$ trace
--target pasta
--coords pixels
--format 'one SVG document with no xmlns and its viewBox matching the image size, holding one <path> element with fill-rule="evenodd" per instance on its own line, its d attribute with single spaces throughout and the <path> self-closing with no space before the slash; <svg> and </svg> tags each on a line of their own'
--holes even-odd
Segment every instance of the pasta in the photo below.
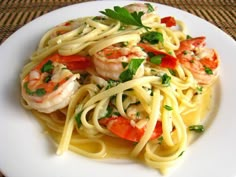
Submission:
<svg viewBox="0 0 236 177">
<path fill-rule="evenodd" d="M 52 28 L 41 39 L 37 49 L 32 55 L 28 64 L 24 66 L 21 75 L 22 104 L 26 109 L 31 110 L 33 114 L 42 124 L 46 132 L 58 143 L 57 154 L 61 155 L 68 149 L 82 155 L 92 158 L 121 157 L 130 157 L 140 159 L 147 165 L 160 170 L 163 174 L 181 159 L 183 154 L 187 149 L 192 134 L 203 131 L 204 127 L 201 122 L 206 112 L 208 103 L 210 105 L 211 88 L 218 76 L 219 58 L 216 51 L 205 46 L 205 37 L 192 38 L 188 34 L 187 26 L 183 22 L 171 17 L 161 18 L 153 6 L 147 2 L 143 4 L 133 4 L 123 7 L 117 6 L 113 9 L 106 9 L 102 12 L 105 16 L 85 17 L 68 21 Z"/>
</svg>

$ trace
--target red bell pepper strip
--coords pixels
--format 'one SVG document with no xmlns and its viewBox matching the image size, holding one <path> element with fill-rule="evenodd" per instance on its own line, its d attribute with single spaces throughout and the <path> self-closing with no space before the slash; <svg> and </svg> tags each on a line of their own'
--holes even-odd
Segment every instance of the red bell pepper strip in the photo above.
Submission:
<svg viewBox="0 0 236 177">
<path fill-rule="evenodd" d="M 60 63 L 66 65 L 66 66 L 68 69 L 73 71 L 78 70 L 84 70 L 91 66 L 92 64 L 90 57 L 78 55 L 63 56 L 57 53 L 54 54 L 50 56 L 41 63 L 40 65 L 42 65 L 48 61 L 49 60 Z M 42 66 L 37 66 L 40 67 Z"/>
<path fill-rule="evenodd" d="M 176 25 L 176 21 L 174 17 L 168 16 L 169 17 L 165 17 L 161 19 L 161 23 L 165 23 L 167 27 L 171 27 Z"/>
<path fill-rule="evenodd" d="M 108 130 L 109 130 L 116 135 L 121 138 L 131 141 L 135 142 L 139 142 L 145 132 L 145 127 L 141 128 L 137 128 L 137 127 L 131 125 L 130 120 L 121 116 L 117 117 L 104 118 L 100 119 L 99 122 L 100 124 L 106 126 Z M 155 128 L 150 139 L 151 140 L 155 139 L 161 136 L 162 132 L 162 123 L 159 121 L 157 121 Z"/>
<path fill-rule="evenodd" d="M 173 69 L 176 67 L 177 63 L 177 58 L 175 58 L 175 57 L 164 52 L 156 49 L 151 46 L 151 45 L 143 43 L 140 43 L 137 45 L 144 49 L 145 52 L 150 52 L 154 54 L 155 55 L 163 55 L 161 64 L 160 65 L 161 67 Z"/>
</svg>

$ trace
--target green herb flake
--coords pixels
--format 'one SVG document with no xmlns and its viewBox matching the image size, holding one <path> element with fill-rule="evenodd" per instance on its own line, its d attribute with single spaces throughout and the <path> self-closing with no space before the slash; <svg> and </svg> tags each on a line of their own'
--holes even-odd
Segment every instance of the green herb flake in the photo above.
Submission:
<svg viewBox="0 0 236 177">
<path fill-rule="evenodd" d="M 160 55 L 152 56 L 154 57 L 150 58 L 150 62 L 154 64 L 158 64 L 158 65 L 162 63 L 162 58 L 166 55 L 161 54 Z"/>
<path fill-rule="evenodd" d="M 103 118 L 107 118 L 112 116 L 113 108 L 114 107 L 108 106 L 106 110 L 106 112 L 104 116 L 105 117 L 100 117 Z"/>
<path fill-rule="evenodd" d="M 208 75 L 212 75 L 213 73 L 212 69 L 208 68 L 210 67 L 204 66 L 205 71 Z"/>
<path fill-rule="evenodd" d="M 106 82 L 108 83 L 106 89 L 109 89 L 116 86 L 121 82 L 117 81 L 111 79 Z"/>
<path fill-rule="evenodd" d="M 122 96 L 122 102 L 124 102 L 124 101 L 128 96 L 124 94 Z"/>
<path fill-rule="evenodd" d="M 149 58 L 151 58 L 155 56 L 156 55 L 152 52 L 147 52 Z"/>
<path fill-rule="evenodd" d="M 155 10 L 151 4 L 149 3 L 143 3 L 147 6 L 148 10 L 148 13 L 150 13 L 154 11 L 155 11 Z"/>
<path fill-rule="evenodd" d="M 121 81 L 122 82 L 129 81 L 127 80 L 132 80 L 133 76 L 133 72 L 132 74 L 131 70 L 128 69 L 124 71 L 120 74 L 119 78 Z"/>
<path fill-rule="evenodd" d="M 44 78 L 44 82 L 47 83 L 51 81 L 51 77 L 53 76 L 49 75 Z"/>
<path fill-rule="evenodd" d="M 161 76 L 163 86 L 164 85 L 169 86 L 170 85 L 171 77 L 169 76 L 165 73 L 165 74 Z"/>
<path fill-rule="evenodd" d="M 184 153 L 186 151 L 182 151 L 179 155 L 178 157 L 181 157 Z"/>
<path fill-rule="evenodd" d="M 142 63 L 143 63 L 144 59 L 131 59 L 130 63 L 128 65 L 128 69 L 124 71 L 120 74 L 119 79 L 122 81 L 120 82 L 124 82 L 130 80 L 131 80 L 136 73 L 136 72 Z"/>
<path fill-rule="evenodd" d="M 128 67 L 128 63 L 126 62 L 122 62 L 123 69 L 124 67 L 125 69 L 127 65 Z"/>
<path fill-rule="evenodd" d="M 176 76 L 176 71 L 172 69 L 168 68 L 169 71 L 171 75 Z"/>
<path fill-rule="evenodd" d="M 48 60 L 48 62 L 44 64 L 42 68 L 41 67 L 41 72 L 48 72 L 48 73 L 52 71 L 54 67 L 52 64 L 52 61 L 50 60 Z"/>
<path fill-rule="evenodd" d="M 189 131 L 194 131 L 198 133 L 204 132 L 204 130 L 205 130 L 203 125 L 192 125 L 188 127 Z"/>
<path fill-rule="evenodd" d="M 139 118 L 140 116 L 140 112 L 136 112 L 136 117 Z"/>
<path fill-rule="evenodd" d="M 143 63 L 144 59 L 131 59 L 131 63 L 130 61 L 128 68 L 130 69 L 128 70 L 132 70 L 131 71 L 134 75 L 138 69 L 142 63 Z"/>
<path fill-rule="evenodd" d="M 112 115 L 116 116 L 120 116 L 120 113 L 118 112 L 113 112 Z"/>
<path fill-rule="evenodd" d="M 75 115 L 75 119 L 77 123 L 77 125 L 79 128 L 82 124 L 81 120 L 81 116 L 83 111 L 81 111 Z"/>
<path fill-rule="evenodd" d="M 162 33 L 161 33 L 154 31 L 149 31 L 151 32 L 147 32 L 141 35 L 141 41 L 143 42 L 147 42 L 151 44 L 159 44 L 157 43 L 162 42 L 163 44 L 164 40 Z"/>
<path fill-rule="evenodd" d="M 164 105 L 164 108 L 169 111 L 173 110 L 173 108 L 172 107 L 168 105 Z"/>
<path fill-rule="evenodd" d="M 116 6 L 114 6 L 114 10 L 110 9 L 105 9 L 105 11 L 101 11 L 99 12 L 111 18 L 119 21 L 123 23 L 124 24 L 136 26 L 140 27 L 144 27 L 146 30 L 150 28 L 142 24 L 141 17 L 145 14 L 142 12 L 138 12 L 128 13 L 130 12 L 126 9 L 122 7 Z"/>
<path fill-rule="evenodd" d="M 36 90 L 35 93 L 37 96 L 42 96 L 46 94 L 46 90 L 44 88 L 40 88 Z"/>
<path fill-rule="evenodd" d="M 158 140 L 158 144 L 161 145 L 164 139 L 163 136 L 161 136 L 156 140 Z"/>
<path fill-rule="evenodd" d="M 59 86 L 59 83 L 58 83 L 54 86 L 53 90 L 57 90 Z"/>
<path fill-rule="evenodd" d="M 203 87 L 201 86 L 197 86 L 197 88 L 196 89 L 198 94 L 201 94 L 203 90 Z"/>
<path fill-rule="evenodd" d="M 183 52 L 184 55 L 187 55 L 188 53 L 187 49 L 186 51 L 185 49 Z"/>
<path fill-rule="evenodd" d="M 24 87 L 25 90 L 28 95 L 33 95 L 35 93 L 29 89 L 28 86 L 28 82 L 25 82 L 23 87 Z"/>
<path fill-rule="evenodd" d="M 192 39 L 192 38 L 189 34 L 188 36 L 187 34 L 186 39 Z"/>
<path fill-rule="evenodd" d="M 30 90 L 28 87 L 28 82 L 24 83 L 24 86 L 23 86 L 25 90 L 28 95 L 33 95 L 42 96 L 46 94 L 46 90 L 44 88 L 40 88 L 35 91 Z"/>
</svg>

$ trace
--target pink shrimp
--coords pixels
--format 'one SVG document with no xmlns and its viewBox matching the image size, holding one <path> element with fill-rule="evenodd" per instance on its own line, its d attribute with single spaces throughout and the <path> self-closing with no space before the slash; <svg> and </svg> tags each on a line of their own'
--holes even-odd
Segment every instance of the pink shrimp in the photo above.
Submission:
<svg viewBox="0 0 236 177">
<path fill-rule="evenodd" d="M 70 70 L 84 70 L 91 65 L 89 58 L 82 56 L 77 55 L 67 56 L 61 56 L 58 54 L 54 54 L 47 58 L 46 58 L 30 71 L 28 75 L 27 74 L 21 83 L 22 92 L 22 96 L 29 106 L 41 112 L 48 113 L 52 112 L 59 109 L 63 108 L 68 105 L 71 97 L 78 88 L 79 84 L 76 79 L 81 76 L 78 74 L 73 74 Z"/>
<path fill-rule="evenodd" d="M 206 43 L 206 38 L 204 37 L 198 37 L 194 38 L 188 39 L 181 41 L 179 49 L 175 51 L 175 53 L 180 63 L 192 73 L 194 77 L 198 82 L 200 84 L 210 84 L 214 81 L 218 74 L 219 62 L 219 57 L 217 53 L 214 49 L 212 49 L 205 47 Z"/>
<path fill-rule="evenodd" d="M 124 47 L 116 46 L 110 46 L 95 54 L 93 58 L 93 62 L 96 70 L 98 74 L 104 78 L 108 79 L 119 80 L 120 75 L 125 69 L 122 64 L 123 63 L 129 63 L 131 59 L 140 58 L 146 59 L 148 55 L 144 52 L 142 50 L 139 46 Z M 139 77 L 143 76 L 144 72 L 144 68 L 143 64 L 142 64 L 137 71 L 134 77 Z"/>
</svg>

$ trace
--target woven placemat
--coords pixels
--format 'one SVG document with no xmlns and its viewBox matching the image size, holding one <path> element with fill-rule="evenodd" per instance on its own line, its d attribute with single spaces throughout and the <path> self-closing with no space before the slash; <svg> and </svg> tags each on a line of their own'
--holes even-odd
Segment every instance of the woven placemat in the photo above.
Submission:
<svg viewBox="0 0 236 177">
<path fill-rule="evenodd" d="M 24 25 L 34 19 L 42 15 L 51 11 L 65 6 L 82 2 L 91 1 L 89 0 L 0 0 L 0 44 L 8 38 L 11 34 Z M 236 40 L 236 0 L 150 0 L 151 2 L 155 2 L 175 7 L 191 13 L 200 17 L 204 19 L 217 26 L 228 34 Z"/>
</svg>

